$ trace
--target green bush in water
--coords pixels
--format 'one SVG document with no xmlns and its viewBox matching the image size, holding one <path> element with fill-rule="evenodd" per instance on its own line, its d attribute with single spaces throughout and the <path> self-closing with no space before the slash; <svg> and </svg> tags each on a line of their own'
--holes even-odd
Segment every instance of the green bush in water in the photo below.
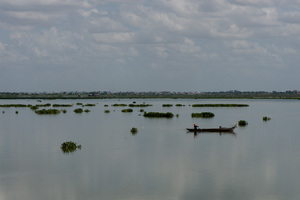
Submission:
<svg viewBox="0 0 300 200">
<path fill-rule="evenodd" d="M 263 121 L 267 121 L 271 120 L 271 118 L 266 116 L 264 116 L 263 119 Z"/>
<path fill-rule="evenodd" d="M 82 113 L 83 111 L 83 109 L 79 108 L 77 109 L 75 109 L 74 112 L 77 113 Z"/>
<path fill-rule="evenodd" d="M 244 126 L 248 125 L 248 122 L 244 120 L 240 120 L 238 123 L 239 126 Z"/>
<path fill-rule="evenodd" d="M 122 112 L 133 112 L 133 109 L 123 109 Z"/>
<path fill-rule="evenodd" d="M 173 116 L 173 113 L 169 112 L 165 113 L 155 112 L 144 112 L 144 116 L 143 114 L 144 117 L 157 118 L 173 118 L 174 114 Z"/>
<path fill-rule="evenodd" d="M 81 145 L 77 145 L 75 142 L 69 141 L 67 142 L 65 142 L 61 144 L 61 150 L 65 153 L 70 153 L 76 151 L 77 149 L 81 149 Z"/>
<path fill-rule="evenodd" d="M 131 128 L 131 132 L 134 136 L 138 131 L 138 129 L 134 127 Z"/>
<path fill-rule="evenodd" d="M 58 114 L 61 112 L 59 110 L 55 109 L 51 109 L 45 110 L 47 109 L 41 109 L 43 110 L 38 110 L 34 112 L 37 114 Z"/>
<path fill-rule="evenodd" d="M 203 118 L 213 118 L 214 116 L 214 114 L 210 112 L 204 112 L 200 113 L 193 113 L 190 115 L 194 118 L 198 117 Z"/>
</svg>

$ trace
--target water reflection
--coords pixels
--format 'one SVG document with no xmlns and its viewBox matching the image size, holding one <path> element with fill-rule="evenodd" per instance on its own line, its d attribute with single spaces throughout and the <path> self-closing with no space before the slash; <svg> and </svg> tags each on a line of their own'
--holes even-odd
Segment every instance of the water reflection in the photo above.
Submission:
<svg viewBox="0 0 300 200">
<path fill-rule="evenodd" d="M 215 134 L 217 133 L 221 136 L 222 135 L 231 135 L 235 137 L 236 137 L 236 133 L 234 131 L 230 132 L 196 132 L 198 131 L 193 132 L 187 131 L 186 134 L 193 134 L 195 139 L 198 135 L 202 135 Z"/>
</svg>

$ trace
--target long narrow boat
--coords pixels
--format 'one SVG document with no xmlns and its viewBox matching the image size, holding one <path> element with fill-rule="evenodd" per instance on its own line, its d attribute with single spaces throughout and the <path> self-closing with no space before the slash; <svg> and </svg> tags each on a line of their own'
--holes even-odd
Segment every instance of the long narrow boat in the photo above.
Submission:
<svg viewBox="0 0 300 200">
<path fill-rule="evenodd" d="M 188 131 L 193 132 L 231 132 L 235 129 L 237 125 L 233 125 L 235 126 L 228 128 L 224 127 L 214 128 L 202 128 L 204 129 L 199 128 L 195 129 L 196 128 L 186 128 Z"/>
</svg>

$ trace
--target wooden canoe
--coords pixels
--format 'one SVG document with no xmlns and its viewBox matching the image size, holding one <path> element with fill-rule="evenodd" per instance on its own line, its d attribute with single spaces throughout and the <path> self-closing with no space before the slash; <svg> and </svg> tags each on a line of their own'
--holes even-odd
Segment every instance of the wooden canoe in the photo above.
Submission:
<svg viewBox="0 0 300 200">
<path fill-rule="evenodd" d="M 196 128 L 186 128 L 187 131 L 192 132 L 232 132 L 236 127 L 236 125 L 232 126 L 234 127 L 226 128 L 227 127 L 212 128 L 202 128 L 204 129 L 199 128 L 195 129 Z"/>
</svg>

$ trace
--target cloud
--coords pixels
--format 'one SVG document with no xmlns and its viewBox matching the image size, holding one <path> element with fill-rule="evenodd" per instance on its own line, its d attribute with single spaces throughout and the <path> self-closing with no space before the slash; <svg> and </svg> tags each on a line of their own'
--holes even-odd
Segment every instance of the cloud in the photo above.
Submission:
<svg viewBox="0 0 300 200">
<path fill-rule="evenodd" d="M 295 0 L 284 1 L 254 0 L 206 0 L 202 1 L 192 0 L 181 1 L 171 0 L 136 1 L 132 0 L 107 0 L 101 1 L 91 0 L 75 1 L 63 0 L 15 0 L 9 1 L 5 0 L 0 2 L 0 69 L 17 67 L 28 70 L 54 70 L 73 69 L 74 76 L 80 76 L 80 72 L 85 71 L 87 77 L 95 77 L 96 82 L 109 82 L 108 76 L 104 76 L 100 81 L 96 79 L 95 74 L 112 74 L 122 82 L 126 82 L 125 78 L 116 73 L 121 69 L 130 77 L 134 77 L 136 73 L 146 78 L 148 72 L 161 78 L 156 82 L 164 84 L 164 75 L 171 82 L 168 86 L 176 88 L 190 87 L 189 85 L 181 86 L 176 80 L 179 76 L 194 77 L 197 71 L 201 70 L 206 78 L 220 73 L 227 75 L 240 72 L 241 68 L 253 73 L 260 68 L 275 70 L 274 74 L 280 77 L 280 70 L 292 69 L 293 73 L 298 73 L 294 66 L 298 63 L 300 24 L 300 3 Z M 151 88 L 150 79 L 145 88 Z M 246 73 L 242 73 L 246 80 Z M 193 86 L 195 91 L 198 86 Z M 142 90 L 142 84 L 138 84 Z"/>
</svg>

